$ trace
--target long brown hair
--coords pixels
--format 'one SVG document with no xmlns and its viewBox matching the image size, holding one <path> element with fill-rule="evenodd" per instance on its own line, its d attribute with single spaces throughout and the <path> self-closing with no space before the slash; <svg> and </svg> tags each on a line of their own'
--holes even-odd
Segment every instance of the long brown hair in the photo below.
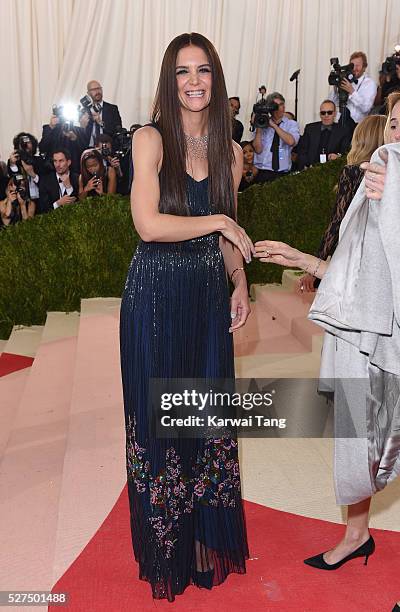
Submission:
<svg viewBox="0 0 400 612">
<path fill-rule="evenodd" d="M 178 53 L 182 48 L 192 45 L 199 47 L 205 52 L 211 67 L 212 79 L 212 88 L 209 106 L 208 133 L 208 182 L 209 198 L 213 212 L 235 217 L 233 187 L 232 166 L 234 155 L 232 140 L 232 124 L 223 70 L 216 50 L 208 39 L 197 33 L 185 33 L 174 38 L 166 49 L 162 63 L 158 85 L 153 107 L 152 120 L 158 127 L 161 133 L 163 144 L 163 159 L 160 174 L 160 201 L 159 208 L 161 212 L 188 216 L 189 210 L 186 199 L 186 141 L 183 129 L 176 77 L 176 61 Z"/>
<path fill-rule="evenodd" d="M 359 165 L 364 162 L 369 162 L 374 151 L 379 147 L 384 144 L 384 134 L 386 119 L 385 115 L 370 115 L 363 119 L 357 126 L 354 132 L 350 151 L 347 156 L 347 163 L 350 165 Z"/>
<path fill-rule="evenodd" d="M 84 188 L 93 176 L 87 169 L 86 162 L 90 159 L 94 159 L 98 161 L 99 165 L 99 177 L 104 179 L 105 173 L 105 167 L 103 163 L 103 159 L 101 153 L 96 149 L 86 149 L 81 156 L 81 164 L 80 162 L 81 170 L 82 184 Z"/>
</svg>

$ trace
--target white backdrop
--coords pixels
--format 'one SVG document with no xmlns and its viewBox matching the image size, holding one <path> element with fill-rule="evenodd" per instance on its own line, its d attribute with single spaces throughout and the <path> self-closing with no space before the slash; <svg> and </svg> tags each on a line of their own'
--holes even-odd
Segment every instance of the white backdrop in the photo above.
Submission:
<svg viewBox="0 0 400 612">
<path fill-rule="evenodd" d="M 229 95 L 239 95 L 242 103 L 240 118 L 246 127 L 259 84 L 266 84 L 268 91 L 278 90 L 287 98 L 287 110 L 294 110 L 294 85 L 288 79 L 296 69 L 301 68 L 299 87 L 299 120 L 302 125 L 317 118 L 319 103 L 328 93 L 327 77 L 330 69 L 329 58 L 337 55 L 342 63 L 347 63 L 350 53 L 356 50 L 366 51 L 369 61 L 369 72 L 375 79 L 381 63 L 400 39 L 400 0 L 0 0 L 0 56 L 2 66 L 0 84 L 0 151 L 4 160 L 9 155 L 13 134 L 25 129 L 40 137 L 42 124 L 48 122 L 52 103 L 77 102 L 85 93 L 87 80 L 96 79 L 103 84 L 105 100 L 118 104 L 125 127 L 147 121 L 158 77 L 162 55 L 169 41 L 178 34 L 187 31 L 198 31 L 211 39 L 219 52 L 225 73 Z"/>
</svg>

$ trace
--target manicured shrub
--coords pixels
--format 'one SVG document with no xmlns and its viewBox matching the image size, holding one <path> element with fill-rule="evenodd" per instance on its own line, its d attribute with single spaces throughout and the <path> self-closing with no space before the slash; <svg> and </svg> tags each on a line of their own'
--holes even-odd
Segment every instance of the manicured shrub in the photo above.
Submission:
<svg viewBox="0 0 400 612">
<path fill-rule="evenodd" d="M 79 204 L 68 206 L 0 231 L 0 338 L 7 338 L 14 324 L 44 324 L 47 311 L 79 311 L 81 298 L 121 296 L 132 255 L 139 239 L 133 226 L 128 198 L 120 196 L 105 196 L 102 200 L 90 198 Z M 297 174 L 288 176 L 266 185 L 255 185 L 239 195 L 239 223 L 244 226 L 254 241 L 266 238 L 284 241 L 306 252 L 314 252 L 317 248 L 328 220 L 335 196 L 333 190 L 345 160 L 341 159 Z M 255 260 L 247 268 L 249 283 L 279 282 L 283 271 L 279 266 L 261 264 Z"/>
</svg>

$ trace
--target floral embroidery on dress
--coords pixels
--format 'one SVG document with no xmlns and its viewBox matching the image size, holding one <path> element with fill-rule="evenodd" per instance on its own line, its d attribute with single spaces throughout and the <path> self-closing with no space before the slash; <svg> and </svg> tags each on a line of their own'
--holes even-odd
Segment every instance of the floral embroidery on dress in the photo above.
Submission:
<svg viewBox="0 0 400 612">
<path fill-rule="evenodd" d="M 195 481 L 194 492 L 200 503 L 217 507 L 221 502 L 224 507 L 235 507 L 240 493 L 240 478 L 237 447 L 237 442 L 231 438 L 221 438 L 217 439 L 207 439 L 203 454 L 199 454 L 197 458 L 194 481 Z"/>
<path fill-rule="evenodd" d="M 237 442 L 230 438 L 206 439 L 204 451 L 197 456 L 192 478 L 184 474 L 180 459 L 174 447 L 168 448 L 166 452 L 165 469 L 155 476 L 151 474 L 150 463 L 145 457 L 146 450 L 137 443 L 135 436 L 135 422 L 129 418 L 127 441 L 127 463 L 128 475 L 139 494 L 149 491 L 151 511 L 152 515 L 149 520 L 154 532 L 158 546 L 163 549 L 166 558 L 171 558 L 179 529 L 179 519 L 183 514 L 192 512 L 195 502 L 215 507 L 221 504 L 226 507 L 236 507 L 237 500 L 240 499 L 240 480 L 237 447 Z"/>
</svg>

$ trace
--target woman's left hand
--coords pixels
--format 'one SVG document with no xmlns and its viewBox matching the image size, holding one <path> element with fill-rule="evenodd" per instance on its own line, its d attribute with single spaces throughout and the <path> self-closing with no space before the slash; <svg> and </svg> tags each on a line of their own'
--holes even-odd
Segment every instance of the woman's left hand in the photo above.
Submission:
<svg viewBox="0 0 400 612">
<path fill-rule="evenodd" d="M 233 332 L 245 325 L 246 322 L 251 310 L 250 307 L 250 303 L 248 294 L 247 283 L 245 282 L 237 286 L 234 290 L 231 297 L 230 308 L 231 319 L 232 323 L 229 332 Z"/>
<path fill-rule="evenodd" d="M 373 163 L 364 162 L 360 166 L 365 172 L 365 189 L 367 198 L 374 200 L 379 200 L 382 198 L 385 182 L 388 157 L 387 151 L 384 149 L 379 151 L 379 155 L 384 162 L 384 165 Z"/>
<path fill-rule="evenodd" d="M 100 195 L 103 195 L 103 183 L 101 179 L 99 179 L 99 181 L 95 189 L 96 193 Z"/>
<path fill-rule="evenodd" d="M 302 252 L 282 242 L 265 240 L 263 241 L 259 241 L 255 243 L 255 248 L 256 252 L 254 256 L 264 263 L 274 263 L 282 266 L 295 267 L 301 267 L 303 254 Z"/>
</svg>

